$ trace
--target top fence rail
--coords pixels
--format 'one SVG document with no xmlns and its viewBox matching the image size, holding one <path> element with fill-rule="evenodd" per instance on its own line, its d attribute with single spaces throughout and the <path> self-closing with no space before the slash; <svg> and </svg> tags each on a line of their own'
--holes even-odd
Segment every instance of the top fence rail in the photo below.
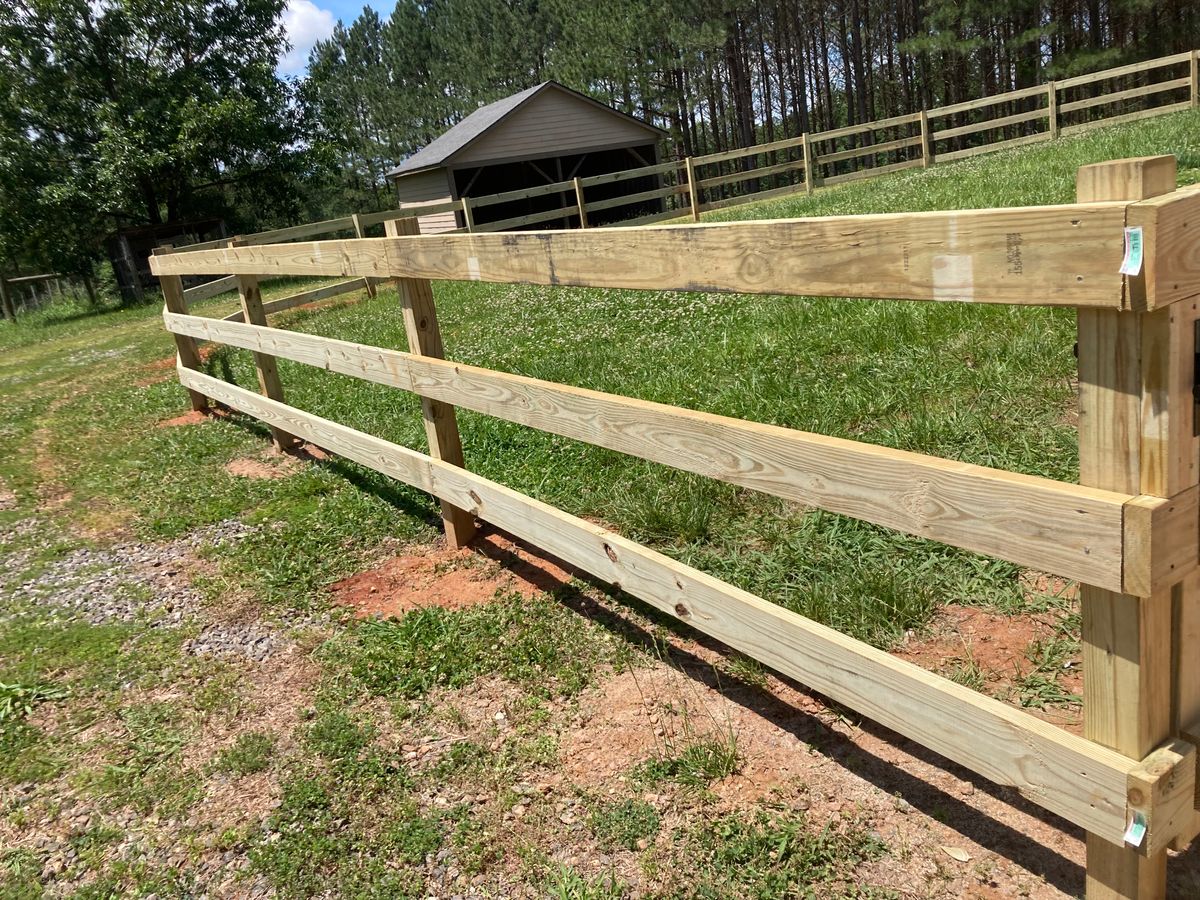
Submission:
<svg viewBox="0 0 1200 900">
<path fill-rule="evenodd" d="M 1189 222 L 1200 220 L 1200 190 L 1186 190 L 1148 201 L 1075 204 L 1057 206 L 834 217 L 600 230 L 570 230 L 499 234 L 448 234 L 252 246 L 173 253 L 152 259 L 156 275 L 300 275 L 381 278 L 398 277 L 659 290 L 692 290 L 786 295 L 951 301 L 1107 308 L 1157 308 L 1200 293 L 1200 243 L 1186 240 Z M 1121 274 L 1127 225 L 1143 230 L 1143 258 L 1139 275 Z M 1181 225 L 1158 236 L 1161 222 Z"/>
<path fill-rule="evenodd" d="M 335 234 L 369 228 L 396 219 L 454 213 L 462 220 L 456 231 L 485 232 L 573 221 L 588 228 L 588 212 L 628 208 L 629 217 L 605 224 L 636 225 L 691 215 L 694 220 L 704 211 L 860 179 L 1035 143 L 1099 126 L 1200 107 L 1200 49 L 916 112 L 672 161 L 481 196 L 411 204 L 398 209 L 359 214 L 245 235 L 238 240 L 251 245 L 273 244 Z M 535 209 L 490 221 L 475 222 L 477 210 L 509 203 L 550 199 L 557 195 L 575 201 L 554 209 Z M 588 189 L 632 181 L 631 193 L 614 197 L 607 193 L 588 201 Z M 233 238 L 190 245 L 191 251 L 227 247 Z M 645 211 L 646 201 L 661 201 L 661 210 Z M 643 179 L 655 179 L 661 187 L 647 191 Z"/>
</svg>

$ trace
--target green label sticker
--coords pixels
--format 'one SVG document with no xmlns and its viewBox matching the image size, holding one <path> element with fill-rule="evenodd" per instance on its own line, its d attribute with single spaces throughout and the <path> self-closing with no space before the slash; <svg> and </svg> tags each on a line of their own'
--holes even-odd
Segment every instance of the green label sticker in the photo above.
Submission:
<svg viewBox="0 0 1200 900">
<path fill-rule="evenodd" d="M 1125 255 L 1119 272 L 1126 275 L 1135 276 L 1140 273 L 1143 262 L 1143 229 L 1139 226 L 1124 228 Z"/>
<path fill-rule="evenodd" d="M 1147 829 L 1147 825 L 1145 817 L 1143 813 L 1135 811 L 1124 836 L 1125 843 L 1133 847 L 1140 847 L 1145 837 Z"/>
</svg>

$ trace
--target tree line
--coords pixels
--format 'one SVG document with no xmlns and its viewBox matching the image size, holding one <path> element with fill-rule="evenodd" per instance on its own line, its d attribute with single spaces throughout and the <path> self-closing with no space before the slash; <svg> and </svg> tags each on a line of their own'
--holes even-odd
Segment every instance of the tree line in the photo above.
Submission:
<svg viewBox="0 0 1200 900">
<path fill-rule="evenodd" d="M 10 0 L 0 8 L 0 250 L 9 265 L 33 261 L 62 270 L 85 267 L 98 256 L 100 237 L 116 226 L 220 215 L 239 231 L 391 205 L 384 172 L 477 107 L 547 79 L 555 79 L 668 130 L 668 155 L 699 155 L 896 115 L 1200 46 L 1200 5 L 1191 0 L 830 0 L 597 0 L 400 0 L 387 18 L 368 8 L 312 49 L 305 77 L 288 81 L 275 72 L 287 42 L 280 25 L 285 0 L 182 0 L 160 5 L 118 0 Z"/>
</svg>

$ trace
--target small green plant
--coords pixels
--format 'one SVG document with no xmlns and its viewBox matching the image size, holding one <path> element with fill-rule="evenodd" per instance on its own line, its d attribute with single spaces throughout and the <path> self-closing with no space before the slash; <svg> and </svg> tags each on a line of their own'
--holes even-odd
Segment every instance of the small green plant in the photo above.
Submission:
<svg viewBox="0 0 1200 900">
<path fill-rule="evenodd" d="M 621 802 L 600 804 L 592 813 L 590 819 L 591 827 L 601 841 L 608 846 L 618 846 L 630 850 L 637 850 L 639 842 L 653 837 L 659 830 L 660 818 L 653 806 L 641 800 L 629 799 Z"/>
<path fill-rule="evenodd" d="M 560 865 L 548 874 L 545 885 L 545 894 L 554 900 L 619 900 L 627 895 L 628 887 L 611 873 L 589 879 L 570 866 Z"/>
<path fill-rule="evenodd" d="M 742 760 L 735 733 L 730 732 L 722 734 L 703 736 L 688 734 L 680 741 L 669 740 L 665 749 L 640 765 L 635 771 L 635 775 L 649 782 L 674 781 L 686 788 L 699 790 L 722 778 L 735 774 L 740 770 Z"/>
<path fill-rule="evenodd" d="M 1077 643 L 1073 638 L 1057 636 L 1049 639 L 1035 641 L 1026 649 L 1026 655 L 1035 668 L 1021 676 L 1015 684 L 1021 704 L 1026 707 L 1039 708 L 1077 704 L 1082 703 L 1082 697 L 1065 689 L 1058 678 L 1067 662 L 1078 649 Z"/>
<path fill-rule="evenodd" d="M 239 736 L 233 745 L 222 751 L 215 761 L 215 768 L 221 772 L 238 775 L 248 775 L 264 771 L 269 767 L 275 746 L 274 736 L 261 732 L 249 732 Z"/>
<path fill-rule="evenodd" d="M 849 827 L 841 829 L 828 825 L 818 832 L 810 832 L 803 818 L 759 813 L 749 820 L 733 815 L 722 817 L 700 828 L 689 843 L 697 852 L 689 859 L 692 896 L 716 899 L 729 896 L 765 898 L 801 896 L 886 896 L 859 885 L 853 894 L 818 890 L 820 886 L 848 882 L 855 885 L 854 870 L 862 863 L 878 858 L 887 849 L 879 839 L 860 829 Z"/>
<path fill-rule="evenodd" d="M 0 682 L 0 725 L 24 719 L 33 712 L 34 708 L 44 702 L 61 699 L 67 696 L 67 692 L 64 688 L 54 685 L 41 683 L 29 684 Z"/>
</svg>

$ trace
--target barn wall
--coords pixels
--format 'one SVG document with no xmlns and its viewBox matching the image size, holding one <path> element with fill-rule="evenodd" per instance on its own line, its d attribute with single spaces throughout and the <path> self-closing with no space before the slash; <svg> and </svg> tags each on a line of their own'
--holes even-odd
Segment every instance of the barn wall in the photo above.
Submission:
<svg viewBox="0 0 1200 900">
<path fill-rule="evenodd" d="M 598 147 L 610 147 L 624 143 L 639 145 L 655 140 L 654 134 L 623 116 L 600 108 L 585 100 L 550 87 L 533 97 L 454 156 L 452 162 L 457 167 L 492 160 L 566 155 L 574 151 L 583 152 Z"/>
<path fill-rule="evenodd" d="M 398 207 L 402 207 L 410 203 L 452 199 L 446 169 L 436 169 L 400 177 L 395 181 Z M 435 233 L 452 230 L 458 227 L 454 211 L 418 217 L 422 233 Z"/>
</svg>

